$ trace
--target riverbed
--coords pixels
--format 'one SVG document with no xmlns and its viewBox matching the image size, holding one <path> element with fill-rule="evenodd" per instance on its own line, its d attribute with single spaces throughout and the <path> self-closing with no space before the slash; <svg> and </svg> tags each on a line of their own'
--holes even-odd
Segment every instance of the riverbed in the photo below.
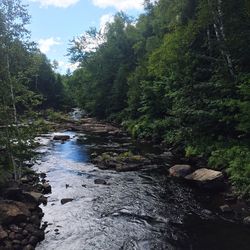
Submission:
<svg viewBox="0 0 250 250">
<path fill-rule="evenodd" d="M 113 170 L 101 170 L 89 162 L 93 154 L 98 154 L 106 150 L 109 144 L 109 150 L 117 151 L 136 150 L 140 151 L 149 150 L 132 143 L 130 138 L 111 137 L 107 135 L 95 135 L 70 132 L 63 132 L 72 138 L 66 142 L 56 142 L 51 140 L 49 144 L 39 149 L 43 153 L 33 168 L 38 172 L 45 172 L 52 188 L 52 192 L 49 196 L 47 205 L 42 205 L 44 216 L 43 221 L 48 222 L 45 240 L 38 245 L 37 250 L 114 250 L 124 249 L 128 250 L 173 249 L 212 250 L 249 249 L 250 243 L 250 230 L 244 226 L 222 218 L 212 206 L 208 212 L 205 196 L 212 198 L 204 192 L 204 197 L 200 200 L 201 193 L 197 194 L 194 188 L 172 179 L 167 176 L 165 167 L 149 171 L 145 170 L 126 172 L 117 172 Z M 65 198 L 74 200 L 62 205 L 60 200 Z M 94 184 L 97 179 L 104 180 L 107 184 Z M 122 143 L 123 147 L 119 147 Z"/>
</svg>

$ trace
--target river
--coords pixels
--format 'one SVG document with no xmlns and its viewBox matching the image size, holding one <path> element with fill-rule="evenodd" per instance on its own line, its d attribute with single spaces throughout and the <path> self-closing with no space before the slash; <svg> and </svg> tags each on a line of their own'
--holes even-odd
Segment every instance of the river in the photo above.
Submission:
<svg viewBox="0 0 250 250">
<path fill-rule="evenodd" d="M 128 250 L 151 250 L 171 249 L 198 250 L 228 250 L 232 249 L 242 250 L 249 249 L 250 243 L 249 230 L 242 225 L 223 220 L 211 206 L 212 214 L 206 210 L 205 193 L 203 199 L 198 199 L 200 195 L 192 188 L 183 183 L 168 178 L 165 169 L 151 171 L 123 172 L 119 173 L 112 170 L 100 170 L 89 162 L 91 154 L 102 152 L 102 145 L 112 145 L 121 144 L 121 138 L 96 136 L 66 132 L 72 139 L 63 143 L 53 141 L 39 150 L 45 152 L 34 167 L 37 172 L 45 172 L 52 187 L 52 192 L 49 196 L 47 205 L 41 205 L 45 214 L 43 220 L 48 223 L 45 240 L 38 245 L 37 250 L 117 250 L 121 249 Z M 124 138 L 122 143 L 128 147 L 134 147 L 130 142 L 130 138 Z M 60 199 L 72 197 L 73 201 L 62 205 Z M 95 184 L 95 179 L 104 179 L 108 185 Z"/>
</svg>

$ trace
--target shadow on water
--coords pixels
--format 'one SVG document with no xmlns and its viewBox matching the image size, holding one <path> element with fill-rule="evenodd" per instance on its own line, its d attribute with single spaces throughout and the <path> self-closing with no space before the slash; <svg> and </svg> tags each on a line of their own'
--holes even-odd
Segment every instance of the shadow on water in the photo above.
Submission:
<svg viewBox="0 0 250 250">
<path fill-rule="evenodd" d="M 94 152 L 98 154 L 107 149 L 116 152 L 118 143 L 126 151 L 139 147 L 131 144 L 129 138 L 122 138 L 77 134 L 68 132 L 72 139 L 63 143 L 53 142 L 49 147 L 50 149 L 39 165 L 33 167 L 39 172 L 46 172 L 52 188 L 52 193 L 49 197 L 47 206 L 42 207 L 45 214 L 44 218 L 49 224 L 46 233 L 46 239 L 36 248 L 42 250 L 54 249 L 63 250 L 159 250 L 163 249 L 180 250 L 246 250 L 250 247 L 250 230 L 242 226 L 221 220 L 214 210 L 212 216 L 203 215 L 204 206 L 191 188 L 180 182 L 173 181 L 166 176 L 164 169 L 153 171 L 145 171 L 118 173 L 110 170 L 103 171 L 89 163 L 90 155 Z M 108 185 L 101 185 L 95 184 L 94 179 L 104 179 Z M 59 201 L 64 198 L 70 198 L 74 200 L 64 205 Z M 151 151 L 147 146 L 146 152 Z M 138 149 L 138 151 L 146 151 L 144 149 Z"/>
</svg>

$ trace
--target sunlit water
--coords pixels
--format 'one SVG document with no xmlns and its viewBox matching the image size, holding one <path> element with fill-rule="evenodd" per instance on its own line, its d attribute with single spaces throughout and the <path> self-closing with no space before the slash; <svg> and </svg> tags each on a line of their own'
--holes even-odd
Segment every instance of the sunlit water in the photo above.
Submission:
<svg viewBox="0 0 250 250">
<path fill-rule="evenodd" d="M 123 249 L 130 250 L 134 249 L 147 250 L 152 249 L 156 250 L 167 249 L 195 249 L 200 250 L 227 249 L 249 249 L 250 243 L 249 231 L 243 227 L 222 221 L 214 216 L 207 216 L 202 212 L 204 208 L 195 198 L 193 192 L 190 188 L 168 178 L 165 173 L 166 169 L 152 172 L 147 171 L 119 173 L 109 170 L 103 171 L 88 162 L 91 151 L 91 139 L 85 141 L 85 136 L 81 134 L 81 143 L 77 139 L 78 135 L 70 132 L 71 140 L 64 143 L 54 142 L 44 148 L 49 150 L 34 168 L 39 172 L 45 172 L 52 187 L 52 193 L 48 199 L 48 204 L 42 207 L 45 215 L 43 220 L 49 223 L 45 239 L 37 248 L 41 250 L 115 250 Z M 94 179 L 104 179 L 109 185 L 100 185 L 94 184 Z M 93 140 L 93 146 L 97 146 L 105 141 L 105 137 Z M 73 198 L 72 202 L 62 205 L 60 201 L 64 198 Z M 106 138 L 109 143 L 111 140 Z"/>
</svg>

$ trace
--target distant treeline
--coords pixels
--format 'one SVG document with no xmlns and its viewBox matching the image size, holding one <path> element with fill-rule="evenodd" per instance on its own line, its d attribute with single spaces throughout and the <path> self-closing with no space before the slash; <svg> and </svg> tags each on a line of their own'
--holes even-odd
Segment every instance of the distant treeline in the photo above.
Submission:
<svg viewBox="0 0 250 250">
<path fill-rule="evenodd" d="M 122 13 L 115 14 L 114 22 L 108 24 L 104 33 L 91 29 L 83 36 L 73 40 L 69 51 L 72 61 L 80 63 L 80 67 L 66 81 L 70 93 L 79 105 L 93 115 L 97 117 L 122 123 L 135 137 L 163 141 L 168 144 L 182 146 L 187 156 L 198 156 L 207 159 L 211 167 L 221 169 L 226 168 L 232 181 L 242 190 L 248 190 L 250 182 L 250 6 L 249 0 L 159 0 L 153 4 L 148 0 L 145 4 L 145 10 L 136 21 Z M 103 40 L 96 50 L 91 52 L 87 51 L 89 38 L 99 44 Z"/>
</svg>

